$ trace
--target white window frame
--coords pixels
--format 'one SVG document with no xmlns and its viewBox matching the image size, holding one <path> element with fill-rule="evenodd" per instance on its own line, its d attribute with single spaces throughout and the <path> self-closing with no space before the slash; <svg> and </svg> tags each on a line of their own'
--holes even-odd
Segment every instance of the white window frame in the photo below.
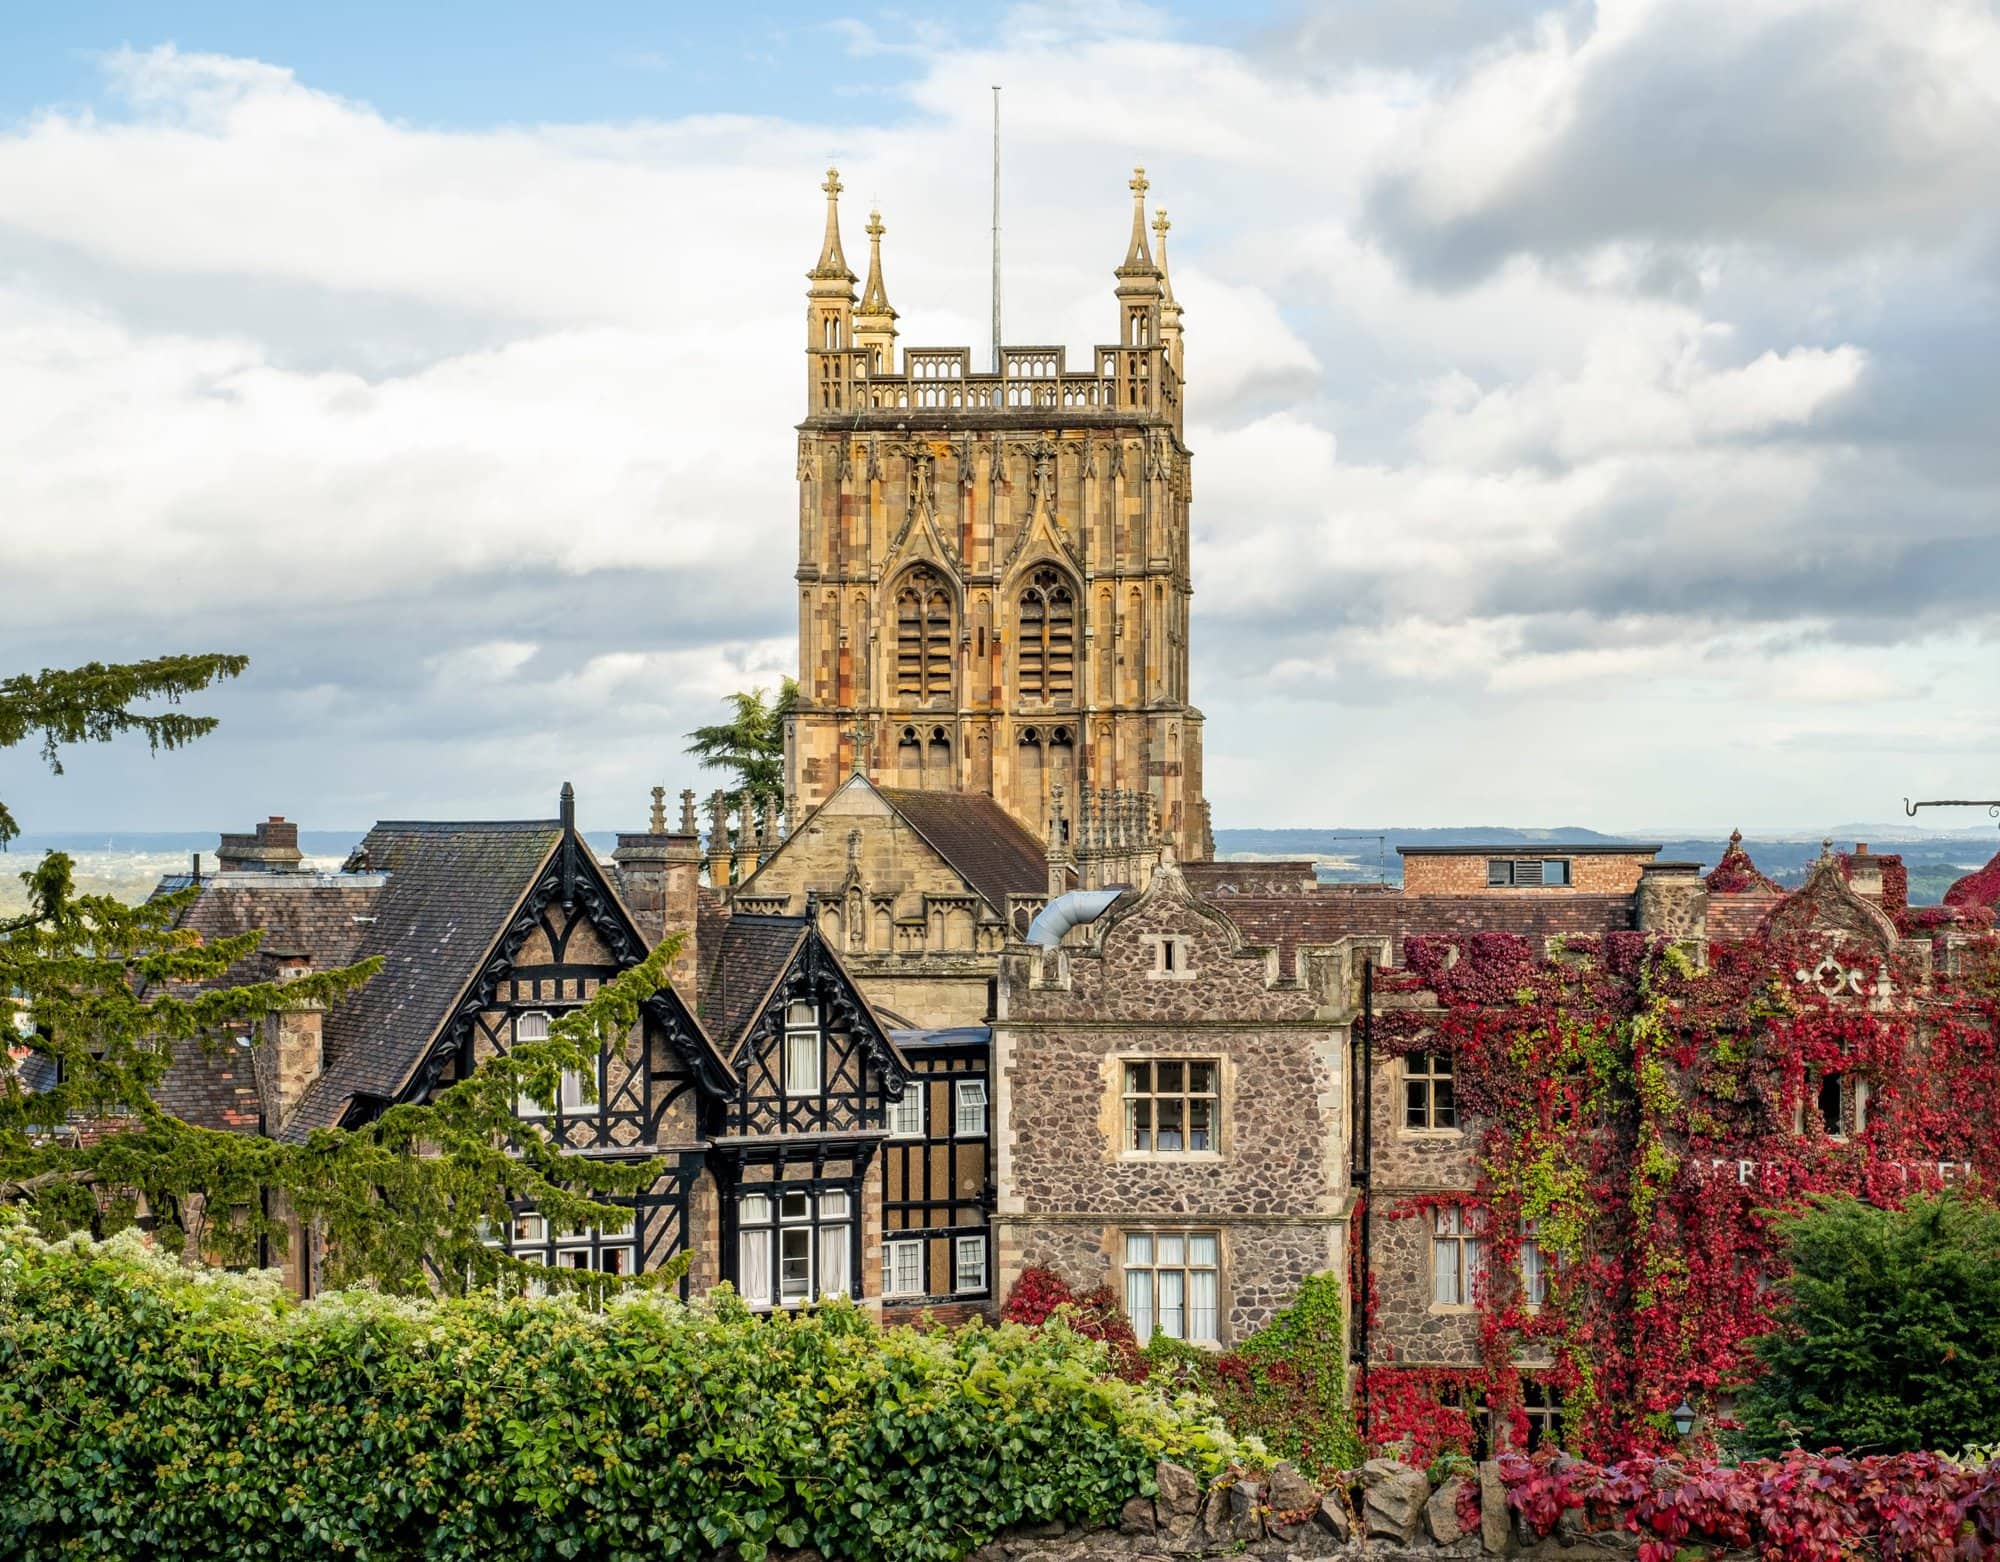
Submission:
<svg viewBox="0 0 2000 1562">
<path fill-rule="evenodd" d="M 1517 1265 L 1521 1288 L 1522 1305 L 1531 1310 L 1538 1310 L 1546 1303 L 1549 1268 L 1548 1255 L 1539 1242 L 1537 1224 L 1534 1220 L 1523 1219 Z"/>
<path fill-rule="evenodd" d="M 782 1091 L 787 1096 L 816 1095 L 822 1093 L 824 1074 L 823 1040 L 817 1003 L 806 1001 L 787 1003 L 783 1028 Z M 812 1065 L 809 1082 L 800 1078 L 801 1071 L 795 1069 L 794 1043 L 810 1035 L 810 1054 Z"/>
<path fill-rule="evenodd" d="M 738 1285 L 743 1301 L 755 1311 L 781 1310 L 809 1306 L 832 1295 L 851 1295 L 854 1202 L 846 1189 L 809 1190 L 779 1182 L 740 1190 L 737 1200 Z M 804 1288 L 786 1286 L 787 1263 L 804 1263 Z M 754 1269 L 764 1269 L 762 1295 L 750 1285 Z M 801 1250 L 788 1257 L 788 1246 Z"/>
<path fill-rule="evenodd" d="M 954 1081 L 954 1136 L 960 1138 L 980 1138 L 989 1134 L 988 1115 L 989 1101 L 986 1079 L 982 1076 Z M 968 1126 L 969 1112 L 974 1126 Z"/>
<path fill-rule="evenodd" d="M 906 1085 L 902 1097 L 887 1102 L 887 1130 L 891 1139 L 920 1139 L 925 1137 L 926 1101 L 928 1082 L 921 1076 L 912 1076 Z"/>
<path fill-rule="evenodd" d="M 884 1240 L 882 1294 L 886 1299 L 926 1295 L 925 1278 L 926 1241 L 921 1239 Z"/>
<path fill-rule="evenodd" d="M 547 1040 L 553 1017 L 545 1010 L 534 1010 L 515 1015 L 512 1024 L 513 1044 Z M 523 1118 L 541 1118 L 549 1115 L 549 1110 L 525 1091 L 517 1096 L 516 1115 Z M 531 1022 L 540 1022 L 540 1035 L 523 1035 L 523 1028 Z"/>
<path fill-rule="evenodd" d="M 985 1292 L 989 1287 L 987 1268 L 987 1243 L 984 1236 L 958 1236 L 953 1242 L 954 1274 L 954 1292 L 960 1294 Z"/>
<path fill-rule="evenodd" d="M 1477 1213 L 1458 1205 L 1438 1205 L 1433 1211 L 1431 1226 L 1431 1312 L 1464 1312 L 1476 1308 L 1479 1285 L 1485 1271 L 1487 1241 Z"/>
</svg>

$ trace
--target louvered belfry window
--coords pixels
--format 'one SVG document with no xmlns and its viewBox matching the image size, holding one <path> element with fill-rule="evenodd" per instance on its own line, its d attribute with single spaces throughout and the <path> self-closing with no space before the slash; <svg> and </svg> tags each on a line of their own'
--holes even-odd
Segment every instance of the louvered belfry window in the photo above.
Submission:
<svg viewBox="0 0 2000 1562">
<path fill-rule="evenodd" d="M 896 694 L 901 698 L 923 701 L 950 696 L 952 689 L 952 619 L 950 595 L 936 574 L 928 568 L 917 568 L 906 577 L 896 599 L 897 624 Z"/>
<path fill-rule="evenodd" d="M 1075 603 L 1067 579 L 1054 569 L 1038 569 L 1021 594 L 1019 618 L 1019 693 L 1025 698 L 1064 701 L 1073 701 L 1075 684 Z"/>
</svg>

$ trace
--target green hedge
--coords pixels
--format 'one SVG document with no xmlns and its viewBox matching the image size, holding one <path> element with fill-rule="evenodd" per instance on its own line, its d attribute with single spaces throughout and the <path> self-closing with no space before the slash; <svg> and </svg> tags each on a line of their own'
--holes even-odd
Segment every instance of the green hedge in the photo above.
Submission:
<svg viewBox="0 0 2000 1562">
<path fill-rule="evenodd" d="M 1204 1401 L 1168 1402 L 1107 1375 L 1102 1347 L 1061 1329 L 884 1330 L 852 1307 L 757 1319 L 726 1293 L 698 1307 L 637 1293 L 592 1313 L 568 1298 L 416 1302 L 354 1292 L 299 1305 L 269 1277 L 188 1271 L 147 1253 L 134 1236 L 46 1245 L 15 1226 L 0 1226 L 0 1556 L 476 1558 L 678 1557 L 811 1544 L 832 1558 L 950 1559 L 1017 1521 L 1107 1519 L 1127 1496 L 1151 1491 L 1154 1463 L 1165 1456 L 1212 1475 L 1234 1451 Z"/>
</svg>

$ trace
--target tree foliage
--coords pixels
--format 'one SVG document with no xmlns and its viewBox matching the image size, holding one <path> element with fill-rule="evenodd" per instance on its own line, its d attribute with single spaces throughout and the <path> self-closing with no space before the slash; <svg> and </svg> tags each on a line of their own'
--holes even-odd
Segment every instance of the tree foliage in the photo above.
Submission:
<svg viewBox="0 0 2000 1562">
<path fill-rule="evenodd" d="M 38 674 L 13 676 L 0 682 L 0 749 L 9 749 L 39 735 L 42 757 L 59 775 L 61 745 L 105 741 L 128 732 L 143 733 L 154 751 L 178 748 L 213 730 L 217 718 L 191 715 L 180 711 L 148 712 L 133 709 L 139 702 L 156 699 L 175 705 L 182 697 L 244 672 L 249 660 L 240 654 L 203 653 L 160 657 L 133 664 L 92 663 L 73 670 L 44 669 Z M 0 847 L 21 833 L 14 818 L 0 800 Z"/>
<path fill-rule="evenodd" d="M 1203 1405 L 1174 1406 L 1107 1375 L 1102 1348 L 1064 1329 L 883 1329 L 849 1303 L 759 1318 L 725 1291 L 692 1308 L 656 1295 L 617 1298 L 597 1312 L 565 1299 L 493 1294 L 412 1302 L 359 1292 L 292 1304 L 266 1279 L 175 1270 L 130 1242 L 46 1244 L 0 1225 L 0 1535 L 9 1554 L 203 1558 L 545 1559 L 760 1558 L 769 1547 L 814 1546 L 826 1557 L 946 1562 L 1017 1522 L 1107 1520 L 1127 1497 L 1150 1490 L 1161 1457 L 1216 1475 L 1233 1447 Z"/>
<path fill-rule="evenodd" d="M 1763 1371 L 1740 1401 L 1745 1438 L 1759 1449 L 1838 1447 L 1867 1452 L 1904 1452 L 2000 1441 L 2000 1209 L 1956 1194 L 1916 1198 L 1900 1209 L 1882 1209 L 1848 1198 L 1825 1198 L 1777 1223 L 1792 1269 L 1781 1285 L 1774 1329 L 1754 1342 Z"/>
<path fill-rule="evenodd" d="M 680 941 L 676 937 L 553 1023 L 546 1041 L 519 1044 L 425 1102 L 395 1105 L 361 1129 L 319 1129 L 303 1144 L 191 1125 L 161 1108 L 157 1092 L 175 1062 L 261 1041 L 266 1021 L 286 1011 L 341 1002 L 377 971 L 377 959 L 280 983 L 239 979 L 262 933 L 207 939 L 179 922 L 199 891 L 190 887 L 131 907 L 111 897 L 76 894 L 69 857 L 52 851 L 22 876 L 31 896 L 27 913 L 0 924 L 0 991 L 13 1019 L 10 1054 L 0 1055 L 0 1203 L 19 1207 L 42 1233 L 113 1232 L 142 1221 L 167 1251 L 240 1264 L 284 1247 L 294 1218 L 324 1239 L 323 1274 L 336 1284 L 364 1278 L 391 1290 L 458 1289 L 526 1269 L 487 1241 L 518 1201 L 531 1202 L 559 1227 L 625 1224 L 630 1210 L 604 1202 L 642 1191 L 661 1174 L 658 1162 L 609 1164 L 565 1154 L 540 1124 L 516 1116 L 522 1094 L 552 1105 L 566 1068 L 593 1081 L 600 1052 L 625 1046 L 645 1000 L 660 990 Z M 142 731 L 156 747 L 176 748 L 213 728 L 212 718 L 134 712 L 134 700 L 177 697 L 243 670 L 242 656 L 204 655 L 14 678 L 0 685 L 0 748 L 42 735 L 42 757 L 59 770 L 58 745 Z M 607 1276 L 536 1270 L 545 1283 L 606 1286 Z M 679 1278 L 674 1268 L 630 1283 L 659 1285 Z"/>
<path fill-rule="evenodd" d="M 729 771 L 734 783 L 724 794 L 732 811 L 749 801 L 781 797 L 784 783 L 783 768 L 785 719 L 795 711 L 800 693 L 795 679 L 785 677 L 774 700 L 760 687 L 727 696 L 733 714 L 728 722 L 700 727 L 688 733 L 687 753 L 698 757 L 703 767 Z"/>
</svg>

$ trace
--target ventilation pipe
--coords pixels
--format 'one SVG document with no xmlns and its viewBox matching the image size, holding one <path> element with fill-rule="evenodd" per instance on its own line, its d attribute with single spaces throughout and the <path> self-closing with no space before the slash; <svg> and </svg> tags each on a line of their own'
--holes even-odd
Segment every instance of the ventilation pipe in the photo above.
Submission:
<svg viewBox="0 0 2000 1562">
<path fill-rule="evenodd" d="M 1045 948 L 1056 948 L 1072 927 L 1092 922 L 1126 891 L 1126 886 L 1105 889 L 1070 891 L 1049 902 L 1034 918 L 1026 934 L 1027 942 Z"/>
</svg>

